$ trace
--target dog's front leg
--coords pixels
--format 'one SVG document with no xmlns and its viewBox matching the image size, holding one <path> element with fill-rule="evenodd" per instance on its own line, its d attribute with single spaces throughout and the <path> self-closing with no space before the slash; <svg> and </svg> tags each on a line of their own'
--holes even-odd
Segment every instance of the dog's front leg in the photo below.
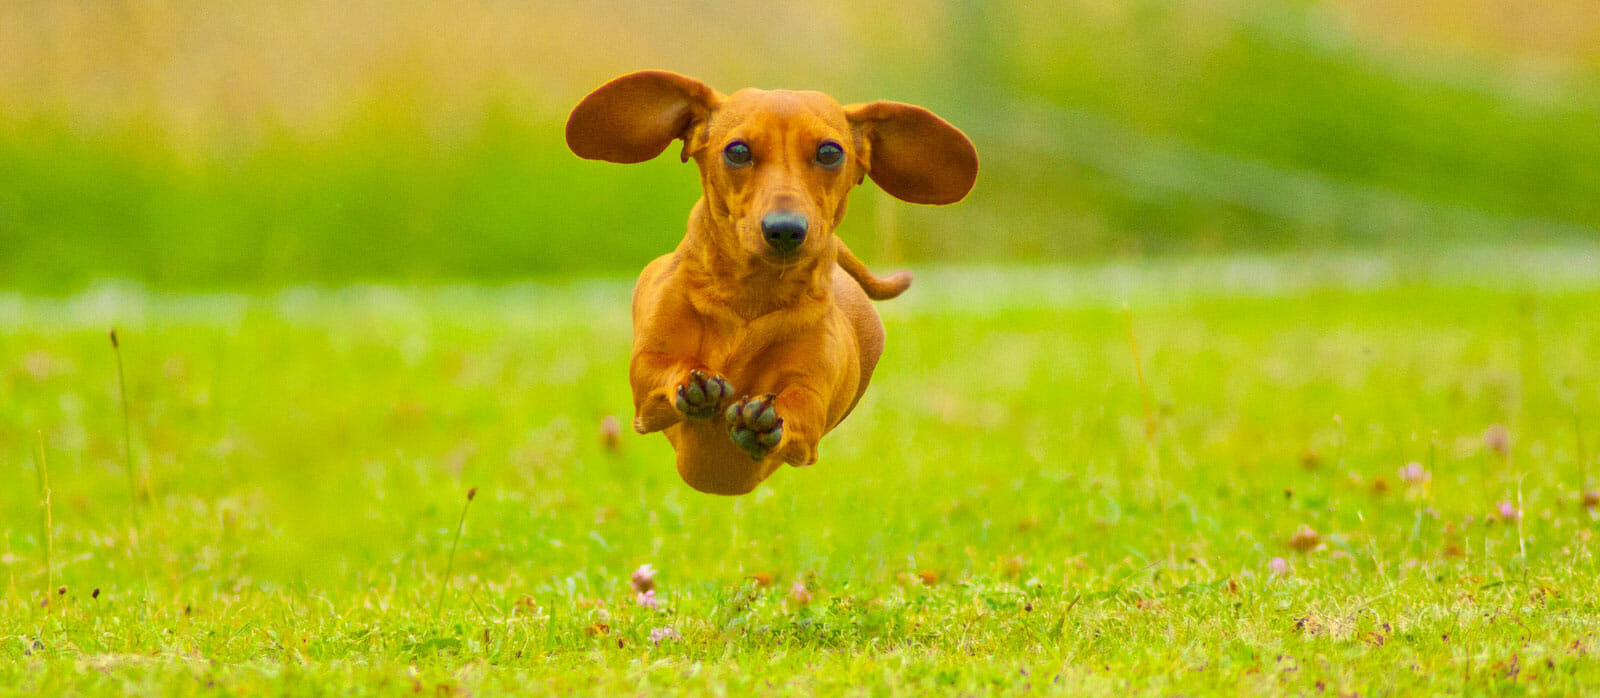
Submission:
<svg viewBox="0 0 1600 698">
<path fill-rule="evenodd" d="M 817 461 L 817 445 L 826 428 L 828 402 L 820 392 L 806 383 L 796 383 L 782 389 L 776 394 L 742 398 L 729 406 L 725 414 L 732 442 L 756 460 L 777 459 L 795 466 L 811 465 Z"/>
<path fill-rule="evenodd" d="M 703 419 L 715 415 L 725 400 L 731 397 L 732 389 L 724 378 L 692 358 L 670 356 L 652 352 L 642 352 L 635 355 L 630 365 L 630 377 L 633 388 L 636 409 L 634 427 L 637 432 L 643 434 L 661 430 L 687 419 Z"/>
</svg>

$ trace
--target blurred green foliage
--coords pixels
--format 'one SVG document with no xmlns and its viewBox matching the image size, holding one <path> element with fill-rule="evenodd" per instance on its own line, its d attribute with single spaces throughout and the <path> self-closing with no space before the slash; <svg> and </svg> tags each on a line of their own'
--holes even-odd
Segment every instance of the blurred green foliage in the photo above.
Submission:
<svg viewBox="0 0 1600 698">
<path fill-rule="evenodd" d="M 859 190 L 842 234 L 875 264 L 948 260 L 1041 259 L 1357 245 L 1413 246 L 1463 240 L 1594 237 L 1600 217 L 1600 167 L 1600 18 L 1580 0 L 1561 0 L 1519 10 L 1520 25 L 1495 24 L 1497 0 L 1470 3 L 1138 2 L 945 2 L 873 6 L 731 2 L 682 12 L 626 2 L 538 9 L 488 3 L 446 9 L 420 3 L 351 3 L 337 12 L 304 2 L 267 9 L 194 3 L 83 5 L 20 0 L 0 9 L 0 156 L 0 285 L 60 292 L 104 276 L 138 279 L 160 287 L 222 287 L 375 279 L 515 278 L 528 275 L 627 274 L 674 245 L 696 192 L 695 176 L 672 158 L 630 167 L 580 161 L 561 140 L 565 111 L 595 85 L 627 70 L 660 66 L 694 75 L 727 92 L 745 85 L 825 89 L 845 101 L 891 98 L 927 105 L 965 129 L 978 145 L 984 168 L 969 200 L 932 211 Z"/>
</svg>

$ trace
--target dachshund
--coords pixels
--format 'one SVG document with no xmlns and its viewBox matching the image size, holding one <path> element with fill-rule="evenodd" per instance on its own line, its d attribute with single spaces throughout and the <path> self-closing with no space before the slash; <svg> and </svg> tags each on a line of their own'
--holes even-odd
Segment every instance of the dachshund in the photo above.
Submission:
<svg viewBox="0 0 1600 698">
<path fill-rule="evenodd" d="M 633 292 L 634 332 L 630 372 L 635 408 L 634 429 L 641 434 L 663 431 L 676 451 L 679 476 L 697 491 L 729 495 L 748 493 L 784 463 L 802 467 L 816 462 L 819 440 L 849 414 L 865 391 L 884 346 L 883 324 L 869 301 L 895 298 L 911 285 L 908 271 L 877 278 L 836 235 L 851 188 L 869 177 L 890 195 L 915 204 L 947 204 L 961 200 L 976 182 L 977 150 L 960 130 L 924 108 L 888 100 L 843 106 L 822 92 L 744 89 L 725 96 L 700 81 L 662 70 L 626 74 L 599 87 L 575 106 L 564 129 L 569 148 L 581 158 L 633 164 L 655 158 L 675 140 L 682 140 L 681 161 L 696 161 L 704 194 L 691 209 L 686 235 L 674 251 L 646 265 Z"/>
</svg>

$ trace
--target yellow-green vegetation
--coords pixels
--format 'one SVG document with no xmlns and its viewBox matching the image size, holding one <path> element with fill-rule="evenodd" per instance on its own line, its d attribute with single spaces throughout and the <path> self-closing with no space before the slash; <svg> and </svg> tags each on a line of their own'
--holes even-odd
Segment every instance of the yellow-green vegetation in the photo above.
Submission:
<svg viewBox="0 0 1600 698">
<path fill-rule="evenodd" d="M 631 168 L 578 160 L 561 141 L 566 110 L 606 79 L 641 68 L 677 69 L 727 91 L 747 86 L 820 89 L 846 101 L 893 99 L 926 105 L 970 133 L 982 157 L 983 171 L 969 201 L 948 210 L 923 209 L 858 194 L 846 226 L 859 251 L 875 259 L 1050 261 L 1104 256 L 1371 245 L 1426 247 L 1444 240 L 1593 239 L 1600 216 L 1600 16 L 1591 0 L 1308 0 L 825 1 L 783 5 L 747 0 L 672 5 L 655 1 L 433 4 L 416 0 L 257 3 L 10 0 L 0 4 L 0 284 L 61 293 L 108 275 L 174 288 L 271 287 L 283 281 L 516 279 L 528 274 L 627 273 L 676 241 L 695 193 L 695 175 L 671 158 Z"/>
<path fill-rule="evenodd" d="M 664 439 L 614 432 L 606 417 L 629 421 L 627 280 L 496 286 L 360 286 L 236 294 L 174 294 L 107 285 L 67 296 L 0 295 L 0 606 L 0 695 L 58 695 L 926 694 L 1582 694 L 1600 684 L 1600 596 L 1594 550 L 1600 442 L 1600 247 L 1459 249 L 1448 255 L 1272 257 L 1111 265 L 924 269 L 905 298 L 883 304 L 890 345 L 866 401 L 824 444 L 819 465 L 784 471 L 745 498 L 702 496 L 678 481 Z M 128 477 L 110 326 L 117 326 L 126 369 L 133 473 Z M 48 465 L 52 527 L 46 536 L 34 469 L 41 436 Z"/>
</svg>

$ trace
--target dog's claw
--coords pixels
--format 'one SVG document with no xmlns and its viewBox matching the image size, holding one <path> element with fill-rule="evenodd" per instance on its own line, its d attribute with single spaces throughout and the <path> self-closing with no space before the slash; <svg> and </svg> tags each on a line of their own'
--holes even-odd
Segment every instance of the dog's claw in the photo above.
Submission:
<svg viewBox="0 0 1600 698">
<path fill-rule="evenodd" d="M 731 389 L 723 377 L 698 370 L 691 370 L 684 383 L 677 387 L 675 406 L 681 412 L 690 418 L 703 419 L 715 414 L 722 401 L 731 394 Z"/>
<path fill-rule="evenodd" d="M 759 398 L 746 397 L 728 407 L 724 415 L 729 427 L 731 441 L 755 460 L 761 460 L 782 441 L 783 433 L 783 420 L 775 411 L 775 395 L 769 394 Z"/>
<path fill-rule="evenodd" d="M 770 450 L 778 445 L 782 438 L 783 434 L 781 427 L 783 421 L 779 418 L 773 429 L 768 431 L 758 438 L 758 442 Z"/>
</svg>

